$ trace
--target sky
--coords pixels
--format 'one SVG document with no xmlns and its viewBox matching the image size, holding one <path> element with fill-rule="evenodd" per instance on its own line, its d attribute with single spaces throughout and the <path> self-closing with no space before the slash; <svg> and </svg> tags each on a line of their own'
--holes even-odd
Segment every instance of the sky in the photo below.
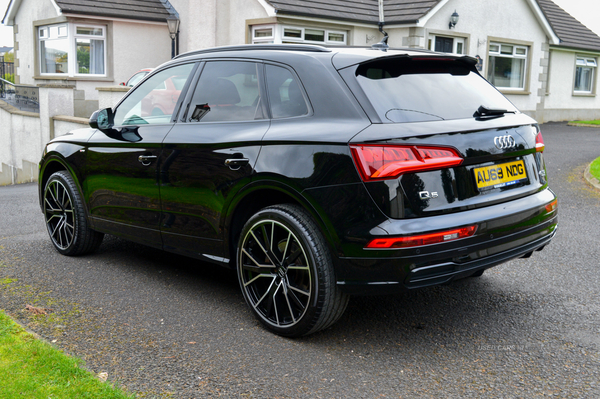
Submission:
<svg viewBox="0 0 600 399">
<path fill-rule="evenodd" d="M 600 36 L 600 18 L 597 17 L 600 15 L 600 1 L 596 0 L 552 0 L 558 5 Z M 13 42 L 12 27 L 7 27 L 0 24 L 0 47 L 6 46 L 13 47 Z M 0 0 L 0 19 L 3 18 L 9 3 L 9 0 Z M 491 0 L 483 0 L 486 1 L 493 1 Z"/>
</svg>

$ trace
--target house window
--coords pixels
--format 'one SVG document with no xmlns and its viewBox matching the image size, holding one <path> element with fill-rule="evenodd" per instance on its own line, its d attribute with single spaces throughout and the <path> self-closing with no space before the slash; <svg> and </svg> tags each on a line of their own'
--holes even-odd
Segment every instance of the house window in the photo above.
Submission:
<svg viewBox="0 0 600 399">
<path fill-rule="evenodd" d="M 274 43 L 275 35 L 275 26 L 267 26 L 261 25 L 259 26 L 254 26 L 252 29 L 252 43 L 255 44 Z"/>
<path fill-rule="evenodd" d="M 498 88 L 525 90 L 525 81 L 528 52 L 528 47 L 510 44 L 496 43 L 491 42 L 489 46 L 488 81 Z"/>
<path fill-rule="evenodd" d="M 65 74 L 69 76 L 84 76 L 91 75 L 106 76 L 106 26 L 90 26 L 65 23 L 56 25 L 42 26 L 38 28 L 40 74 Z"/>
<path fill-rule="evenodd" d="M 341 31 L 336 31 L 324 29 L 311 28 L 295 27 L 284 26 L 283 28 L 282 43 L 299 43 L 332 44 L 339 44 L 346 45 L 346 33 Z"/>
<path fill-rule="evenodd" d="M 56 25 L 39 28 L 40 46 L 41 73 L 61 74 L 69 72 L 68 64 L 69 56 L 68 26 L 66 25 Z"/>
<path fill-rule="evenodd" d="M 75 40 L 77 57 L 76 61 L 77 65 L 76 74 L 105 75 L 105 28 L 91 27 L 75 26 Z"/>
<path fill-rule="evenodd" d="M 576 60 L 576 71 L 575 76 L 574 91 L 578 93 L 593 93 L 593 88 L 595 71 L 597 66 L 597 62 L 595 58 L 579 58 L 579 56 Z"/>
<path fill-rule="evenodd" d="M 347 33 L 343 31 L 315 28 L 275 25 L 257 25 L 252 27 L 252 44 L 275 43 L 300 43 L 328 45 L 346 45 L 347 39 Z"/>
<path fill-rule="evenodd" d="M 434 35 L 429 35 L 428 47 L 429 49 L 438 52 L 450 53 L 457 54 L 465 54 L 465 39 L 458 37 L 449 37 Z"/>
</svg>

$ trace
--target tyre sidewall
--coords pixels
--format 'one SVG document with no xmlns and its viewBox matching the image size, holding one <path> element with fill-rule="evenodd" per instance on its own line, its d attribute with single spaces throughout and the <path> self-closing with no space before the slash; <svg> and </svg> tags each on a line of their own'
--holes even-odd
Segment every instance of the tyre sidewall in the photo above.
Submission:
<svg viewBox="0 0 600 399">
<path fill-rule="evenodd" d="M 330 255 L 325 248 L 317 248 L 317 255 L 314 248 L 320 246 L 319 240 L 314 238 L 310 240 L 305 233 L 314 234 L 311 228 L 302 223 L 285 209 L 274 207 L 269 207 L 260 211 L 250 218 L 245 224 L 239 239 L 236 258 L 238 281 L 245 300 L 253 313 L 264 326 L 271 331 L 281 336 L 296 337 L 308 334 L 317 322 L 322 311 L 323 299 L 321 293 L 325 288 L 325 280 L 321 268 L 317 266 L 325 261 L 332 261 L 321 259 Z M 246 236 L 252 227 L 257 223 L 266 220 L 272 220 L 282 224 L 292 231 L 303 246 L 310 264 L 311 282 L 311 298 L 307 309 L 299 322 L 289 327 L 278 327 L 268 322 L 255 310 L 243 284 L 243 278 L 241 268 L 241 251 Z"/>
<path fill-rule="evenodd" d="M 77 255 L 80 251 L 79 249 L 82 245 L 82 228 L 87 228 L 87 222 L 82 203 L 81 197 L 73 179 L 67 172 L 59 171 L 50 176 L 44 189 L 44 197 L 50 184 L 55 181 L 60 182 L 67 190 L 73 207 L 74 235 L 71 245 L 63 249 L 56 245 L 53 238 L 52 239 L 50 228 L 46 222 L 46 226 L 47 230 L 53 245 L 58 252 L 64 255 Z M 45 209 L 44 205 L 44 218 L 46 218 Z"/>
</svg>

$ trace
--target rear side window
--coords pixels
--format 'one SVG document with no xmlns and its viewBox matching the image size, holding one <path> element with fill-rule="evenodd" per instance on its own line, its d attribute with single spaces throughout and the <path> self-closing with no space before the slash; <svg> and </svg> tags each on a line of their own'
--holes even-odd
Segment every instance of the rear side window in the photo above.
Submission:
<svg viewBox="0 0 600 399">
<path fill-rule="evenodd" d="M 266 78 L 272 115 L 273 119 L 292 117 L 306 115 L 308 112 L 308 108 L 297 79 L 288 69 L 282 67 L 271 65 L 266 65 Z"/>
<path fill-rule="evenodd" d="M 513 104 L 483 78 L 468 66 L 459 61 L 447 60 L 423 60 L 406 58 L 400 59 L 391 58 L 367 63 L 359 66 L 356 70 L 355 77 L 383 122 L 404 123 L 468 118 L 472 118 L 481 105 L 491 109 L 502 109 L 512 112 L 517 111 Z"/>
</svg>

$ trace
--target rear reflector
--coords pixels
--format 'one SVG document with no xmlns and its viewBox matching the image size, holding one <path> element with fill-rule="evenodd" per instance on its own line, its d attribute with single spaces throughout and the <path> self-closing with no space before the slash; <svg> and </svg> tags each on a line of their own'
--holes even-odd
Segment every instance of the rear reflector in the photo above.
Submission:
<svg viewBox="0 0 600 399">
<path fill-rule="evenodd" d="M 404 248 L 427 245 L 452 241 L 473 236 L 477 229 L 477 225 L 470 226 L 434 233 L 419 235 L 402 237 L 384 238 L 373 239 L 365 248 L 374 249 L 389 249 Z"/>
<path fill-rule="evenodd" d="M 461 164 L 463 159 L 455 148 L 445 147 L 403 146 L 377 145 L 350 145 L 354 160 L 364 182 L 365 181 L 392 179 L 406 173 L 412 173 L 447 168 L 457 166 Z"/>
<path fill-rule="evenodd" d="M 546 209 L 549 214 L 557 209 L 557 204 L 558 200 L 554 200 L 554 201 L 547 205 L 546 204 Z"/>
<path fill-rule="evenodd" d="M 538 133 L 536 137 L 536 142 L 535 149 L 536 147 L 536 152 L 543 152 L 545 148 L 545 146 L 542 135 L 541 133 Z"/>
</svg>

